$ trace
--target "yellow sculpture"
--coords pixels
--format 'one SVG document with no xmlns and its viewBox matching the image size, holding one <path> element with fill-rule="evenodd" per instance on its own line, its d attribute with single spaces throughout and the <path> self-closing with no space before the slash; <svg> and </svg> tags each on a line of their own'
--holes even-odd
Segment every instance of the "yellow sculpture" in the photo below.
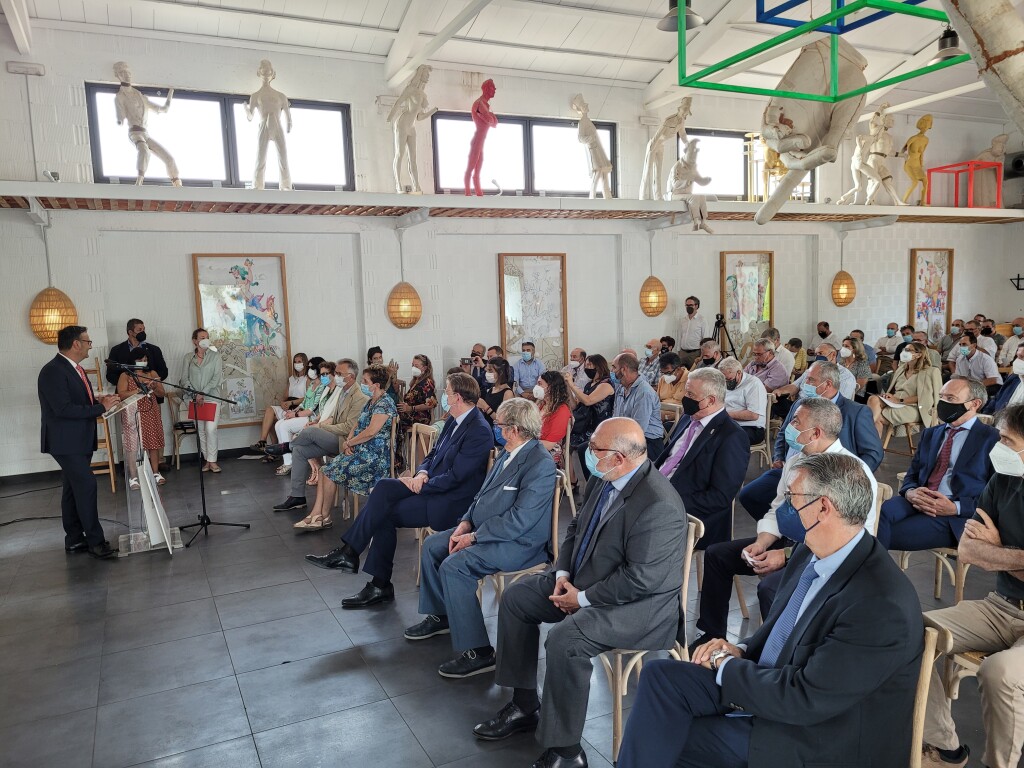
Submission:
<svg viewBox="0 0 1024 768">
<path fill-rule="evenodd" d="M 907 202 L 917 187 L 921 185 L 921 195 L 917 204 L 924 205 L 927 198 L 928 188 L 927 176 L 923 159 L 929 140 L 925 133 L 933 127 L 933 116 L 927 113 L 916 122 L 918 133 L 908 139 L 900 153 L 905 156 L 904 171 L 912 183 L 903 198 L 903 202 Z"/>
</svg>

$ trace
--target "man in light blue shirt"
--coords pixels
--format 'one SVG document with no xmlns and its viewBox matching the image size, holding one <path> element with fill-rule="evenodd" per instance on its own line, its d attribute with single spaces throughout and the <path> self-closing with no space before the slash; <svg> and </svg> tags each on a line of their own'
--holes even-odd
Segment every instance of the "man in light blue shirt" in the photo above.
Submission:
<svg viewBox="0 0 1024 768">
<path fill-rule="evenodd" d="M 664 447 L 664 427 L 661 420 L 659 397 L 652 387 L 639 373 L 639 363 L 636 357 L 626 352 L 617 356 L 612 362 L 611 369 L 615 393 L 613 416 L 630 418 L 637 422 L 643 430 L 647 444 L 649 458 L 654 462 L 659 457 Z"/>
<path fill-rule="evenodd" d="M 541 376 L 547 369 L 542 361 L 536 358 L 536 347 L 532 341 L 524 341 L 521 346 L 521 357 L 513 367 L 513 389 L 515 394 L 531 400 L 535 397 L 532 391 Z"/>
</svg>

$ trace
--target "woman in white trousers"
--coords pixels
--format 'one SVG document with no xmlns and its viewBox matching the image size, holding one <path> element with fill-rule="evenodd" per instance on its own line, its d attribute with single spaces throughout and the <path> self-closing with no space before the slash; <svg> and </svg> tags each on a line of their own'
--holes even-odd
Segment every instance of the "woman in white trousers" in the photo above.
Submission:
<svg viewBox="0 0 1024 768">
<path fill-rule="evenodd" d="M 192 333 L 193 353 L 186 356 L 184 363 L 185 384 L 193 389 L 212 395 L 221 396 L 223 380 L 223 366 L 220 353 L 211 347 L 208 331 L 202 328 L 198 328 Z M 200 441 L 200 450 L 205 461 L 201 470 L 219 473 L 221 469 L 218 464 L 218 431 L 221 403 L 214 400 L 207 401 L 201 396 L 196 396 L 195 401 L 197 409 L 205 404 L 213 405 L 214 417 L 209 421 L 196 420 Z"/>
</svg>

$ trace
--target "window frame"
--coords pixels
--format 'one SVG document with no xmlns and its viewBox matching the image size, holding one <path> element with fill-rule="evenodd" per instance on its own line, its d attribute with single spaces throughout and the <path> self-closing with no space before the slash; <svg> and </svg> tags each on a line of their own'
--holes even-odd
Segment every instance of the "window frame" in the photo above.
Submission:
<svg viewBox="0 0 1024 768">
<path fill-rule="evenodd" d="M 236 143 L 237 136 L 233 105 L 248 103 L 250 97 L 245 95 L 175 88 L 175 97 L 195 97 L 219 103 L 221 118 L 221 129 L 225 167 L 225 181 L 181 178 L 183 187 L 196 187 L 247 188 L 241 180 Z M 343 140 L 343 154 L 349 177 L 344 185 L 320 185 L 292 183 L 295 190 L 344 191 L 355 191 L 355 177 L 351 109 L 350 104 L 289 98 L 290 108 L 316 109 L 339 112 L 342 120 Z M 85 82 L 90 147 L 94 183 L 134 185 L 136 178 L 107 176 L 102 174 L 102 151 L 99 140 L 99 126 L 94 96 L 98 93 L 118 93 L 120 84 Z M 169 89 L 140 86 L 134 86 L 146 97 L 165 98 Z M 170 186 L 170 181 L 148 178 L 142 183 L 155 186 Z M 278 183 L 266 183 L 266 189 L 278 189 Z"/>
<path fill-rule="evenodd" d="M 523 131 L 523 155 L 525 188 L 514 192 L 514 196 L 547 197 L 569 197 L 588 198 L 589 192 L 568 192 L 556 190 L 537 190 L 534 175 L 533 126 L 545 126 L 578 128 L 579 121 L 569 119 L 506 115 L 497 115 L 500 122 L 522 125 Z M 466 122 L 472 122 L 471 112 L 445 111 L 437 111 L 431 118 L 431 138 L 434 180 L 434 189 L 436 194 L 463 194 L 464 188 L 454 189 L 440 186 L 440 162 L 437 138 L 437 120 L 442 119 L 454 119 Z M 611 178 L 613 197 L 618 197 L 618 164 L 617 123 L 605 121 L 593 121 L 596 129 L 610 131 L 610 150 L 613 168 Z"/>
</svg>

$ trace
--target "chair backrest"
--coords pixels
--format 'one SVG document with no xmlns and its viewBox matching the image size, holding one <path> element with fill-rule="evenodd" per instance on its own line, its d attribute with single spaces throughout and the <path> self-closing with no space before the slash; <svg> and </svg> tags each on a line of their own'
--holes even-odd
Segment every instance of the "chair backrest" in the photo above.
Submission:
<svg viewBox="0 0 1024 768">
<path fill-rule="evenodd" d="M 703 537 L 705 528 L 702 520 L 687 514 L 688 523 L 682 574 L 681 605 L 682 616 L 685 622 L 691 566 L 697 542 Z"/>
<path fill-rule="evenodd" d="M 565 485 L 565 473 L 561 470 L 556 470 L 556 482 L 553 495 L 553 505 L 551 523 L 551 544 L 552 562 L 556 561 L 558 557 L 559 549 L 558 539 L 559 535 L 559 512 L 562 495 Z"/>
<path fill-rule="evenodd" d="M 413 423 L 411 428 L 410 437 L 411 448 L 410 463 L 410 468 L 417 466 L 423 458 L 429 454 L 437 440 L 438 434 L 430 424 Z"/>
<path fill-rule="evenodd" d="M 977 417 L 978 421 L 982 423 L 990 426 L 994 426 L 994 416 L 985 414 L 978 414 Z"/>
<path fill-rule="evenodd" d="M 390 440 L 389 450 L 390 456 L 390 470 L 389 477 L 396 478 L 396 464 L 397 442 L 396 438 L 399 420 L 398 415 L 391 417 Z"/>
<path fill-rule="evenodd" d="M 910 768 L 921 768 L 923 737 L 928 696 L 934 666 L 941 658 L 952 651 L 953 643 L 951 632 L 934 621 L 925 613 L 923 617 L 925 626 L 924 635 L 924 650 L 922 655 L 920 671 L 915 694 L 912 727 Z"/>
<path fill-rule="evenodd" d="M 671 412 L 675 414 L 675 417 L 671 428 L 666 435 L 666 444 L 671 441 L 680 423 L 682 414 L 683 414 L 681 404 L 663 403 L 661 405 L 662 411 Z"/>
<path fill-rule="evenodd" d="M 877 483 L 877 495 L 875 507 L 875 515 L 873 528 L 871 534 L 877 536 L 878 525 L 880 520 L 882 504 L 893 497 L 893 489 L 890 485 L 883 483 Z"/>
<path fill-rule="evenodd" d="M 563 467 L 567 469 L 571 458 L 571 447 L 570 443 L 575 420 L 571 415 L 568 423 L 565 435 L 563 439 L 562 448 L 562 459 Z"/>
</svg>

